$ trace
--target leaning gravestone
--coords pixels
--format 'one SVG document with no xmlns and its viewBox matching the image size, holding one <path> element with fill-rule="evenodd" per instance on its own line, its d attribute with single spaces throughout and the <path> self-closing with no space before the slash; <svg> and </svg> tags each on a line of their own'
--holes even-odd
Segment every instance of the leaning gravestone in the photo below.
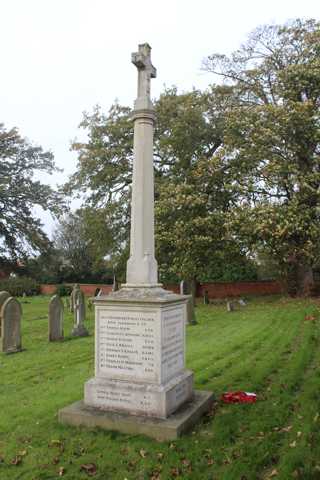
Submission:
<svg viewBox="0 0 320 480">
<path fill-rule="evenodd" d="M 194 308 L 194 304 L 193 297 L 190 293 L 190 290 L 186 281 L 182 280 L 180 283 L 180 295 L 188 295 L 189 297 L 188 301 L 187 302 L 187 307 L 186 324 L 193 325 L 197 323 L 196 321 Z"/>
<path fill-rule="evenodd" d="M 13 297 L 10 297 L 6 299 L 1 308 L 1 327 L 0 350 L 5 353 L 13 353 L 21 351 L 21 320 L 22 310 L 19 302 Z"/>
<path fill-rule="evenodd" d="M 50 300 L 49 309 L 49 316 L 48 314 L 49 322 L 49 341 L 57 341 L 62 340 L 64 336 L 63 333 L 63 303 L 58 295 L 54 295 Z"/>
<path fill-rule="evenodd" d="M 75 285 L 73 292 L 74 310 L 74 326 L 71 335 L 74 336 L 88 336 L 88 332 L 84 325 L 85 317 L 85 300 L 83 292 L 81 290 L 79 285 Z"/>
</svg>

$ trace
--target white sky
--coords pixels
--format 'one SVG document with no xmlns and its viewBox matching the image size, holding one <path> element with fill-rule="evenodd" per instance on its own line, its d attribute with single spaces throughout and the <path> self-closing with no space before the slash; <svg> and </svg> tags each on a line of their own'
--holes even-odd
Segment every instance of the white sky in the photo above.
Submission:
<svg viewBox="0 0 320 480">
<path fill-rule="evenodd" d="M 148 42 L 152 47 L 152 60 L 158 74 L 157 79 L 152 81 L 152 97 L 158 96 L 164 86 L 177 85 L 178 89 L 204 88 L 212 81 L 212 77 L 200 71 L 201 62 L 204 57 L 214 52 L 228 53 L 236 48 L 256 26 L 267 23 L 281 23 L 297 17 L 320 19 L 320 0 L 314 0 L 232 0 L 226 1 L 200 0 L 0 0 L 0 43 L 1 47 L 0 106 L 0 120 L 7 128 L 18 126 L 21 135 L 54 152 L 57 165 L 64 169 L 64 173 L 43 179 L 54 185 L 58 182 L 62 182 L 75 170 L 76 160 L 75 155 L 69 151 L 70 142 L 80 133 L 77 127 L 81 120 L 83 111 L 90 111 L 98 102 L 106 111 L 116 98 L 123 104 L 132 105 L 136 95 L 136 69 L 131 63 L 131 52 L 136 51 L 139 43 Z M 48 215 L 41 215 L 49 232 L 52 227 L 52 221 Z"/>
</svg>

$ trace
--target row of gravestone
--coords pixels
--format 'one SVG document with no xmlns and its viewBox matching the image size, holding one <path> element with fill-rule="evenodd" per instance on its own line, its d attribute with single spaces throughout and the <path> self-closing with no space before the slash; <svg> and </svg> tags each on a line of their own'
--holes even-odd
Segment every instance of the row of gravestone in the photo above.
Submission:
<svg viewBox="0 0 320 480">
<path fill-rule="evenodd" d="M 13 297 L 6 291 L 0 291 L 0 352 L 7 353 L 14 353 L 22 350 L 21 331 L 21 325 L 22 309 L 20 304 L 17 299 Z M 49 342 L 63 339 L 63 312 L 64 310 L 62 301 L 58 295 L 54 295 L 51 299 L 49 305 Z M 71 295 L 71 302 L 73 306 L 74 318 L 74 324 L 71 336 L 87 336 L 88 332 L 84 324 L 85 318 L 85 301 L 83 292 L 81 292 L 79 285 L 75 285 Z"/>
<path fill-rule="evenodd" d="M 74 315 L 74 325 L 70 336 L 87 336 L 88 332 L 84 324 L 86 314 L 85 309 L 85 300 L 84 295 L 77 283 L 74 287 L 70 296 L 70 302 L 68 302 L 70 310 Z M 49 341 L 57 341 L 63 339 L 64 336 L 63 329 L 64 305 L 61 299 L 58 295 L 54 295 L 50 300 L 48 317 L 49 321 Z"/>
</svg>

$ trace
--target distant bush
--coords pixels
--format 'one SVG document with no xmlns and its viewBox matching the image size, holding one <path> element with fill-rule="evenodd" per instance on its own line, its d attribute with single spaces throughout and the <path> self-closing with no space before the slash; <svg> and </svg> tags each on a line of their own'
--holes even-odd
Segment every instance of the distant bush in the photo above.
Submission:
<svg viewBox="0 0 320 480">
<path fill-rule="evenodd" d="M 70 295 L 72 291 L 72 286 L 67 285 L 63 284 L 58 284 L 56 290 L 56 294 L 57 294 L 61 297 Z"/>
<path fill-rule="evenodd" d="M 25 293 L 29 296 L 36 295 L 40 293 L 40 284 L 35 280 L 31 278 L 27 277 L 13 277 L 1 280 L 0 281 L 0 291 L 4 290 L 9 292 L 11 296 L 18 297 L 16 296 L 21 296 Z"/>
</svg>

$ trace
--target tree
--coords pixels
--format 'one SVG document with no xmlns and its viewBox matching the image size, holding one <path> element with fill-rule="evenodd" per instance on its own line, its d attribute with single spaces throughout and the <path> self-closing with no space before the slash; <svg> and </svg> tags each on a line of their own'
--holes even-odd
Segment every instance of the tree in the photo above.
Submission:
<svg viewBox="0 0 320 480">
<path fill-rule="evenodd" d="M 7 131 L 2 123 L 0 126 L 0 237 L 1 241 L 0 248 L 0 257 L 1 267 L 16 264 L 18 259 L 25 257 L 28 253 L 44 251 L 50 243 L 47 236 L 42 229 L 41 221 L 36 217 L 33 209 L 37 206 L 54 214 L 58 214 L 62 207 L 62 197 L 49 186 L 44 184 L 34 178 L 37 172 L 43 172 L 51 174 L 58 169 L 54 166 L 53 153 L 43 151 L 40 146 L 33 146 L 28 140 L 21 137 L 16 128 Z"/>
<path fill-rule="evenodd" d="M 109 252 L 109 257 L 113 247 L 109 247 L 110 237 L 110 233 L 108 229 L 108 225 L 103 220 L 103 211 L 94 212 L 88 209 L 78 209 L 75 213 L 70 213 L 60 218 L 53 236 L 53 243 L 55 250 L 56 257 L 59 261 L 59 271 L 60 281 L 78 282 L 101 281 L 112 280 L 114 267 L 110 258 L 108 263 L 105 258 L 105 252 Z"/>
<path fill-rule="evenodd" d="M 236 235 L 243 237 L 251 248 L 261 249 L 274 257 L 289 280 L 291 292 L 305 293 L 312 282 L 312 268 L 319 263 L 320 231 L 319 215 L 320 207 L 320 118 L 319 114 L 320 98 L 320 24 L 313 20 L 297 20 L 284 26 L 264 26 L 254 31 L 244 45 L 229 57 L 218 54 L 211 55 L 205 62 L 204 69 L 220 76 L 231 89 L 233 99 L 226 110 L 224 129 L 223 147 L 217 154 L 227 160 L 239 189 L 239 205 L 231 213 L 229 219 Z"/>
<path fill-rule="evenodd" d="M 245 258 L 230 235 L 225 240 L 224 215 L 233 201 L 232 194 L 224 191 L 226 170 L 210 162 L 213 155 L 221 145 L 224 120 L 224 108 L 230 97 L 228 87 L 213 87 L 204 92 L 195 90 L 179 95 L 176 88 L 166 89 L 155 103 L 157 117 L 154 154 L 155 172 L 156 229 L 159 264 L 163 277 L 174 276 L 198 278 L 205 273 L 209 276 L 208 263 L 212 269 L 218 256 L 221 261 L 221 249 L 233 244 L 233 253 L 237 250 L 242 263 Z M 116 104 L 112 106 L 106 117 L 97 106 L 92 115 L 86 114 L 80 127 L 87 129 L 89 140 L 81 143 L 75 142 L 72 147 L 78 154 L 78 169 L 66 186 L 66 192 L 86 194 L 85 202 L 86 208 L 94 209 L 108 226 L 114 245 L 123 251 L 128 244 L 133 136 L 133 128 L 130 109 Z M 96 225 L 96 235 L 103 225 L 98 218 Z M 95 215 L 91 216 L 92 228 L 95 221 Z M 213 177 L 218 183 L 216 187 Z"/>
</svg>

